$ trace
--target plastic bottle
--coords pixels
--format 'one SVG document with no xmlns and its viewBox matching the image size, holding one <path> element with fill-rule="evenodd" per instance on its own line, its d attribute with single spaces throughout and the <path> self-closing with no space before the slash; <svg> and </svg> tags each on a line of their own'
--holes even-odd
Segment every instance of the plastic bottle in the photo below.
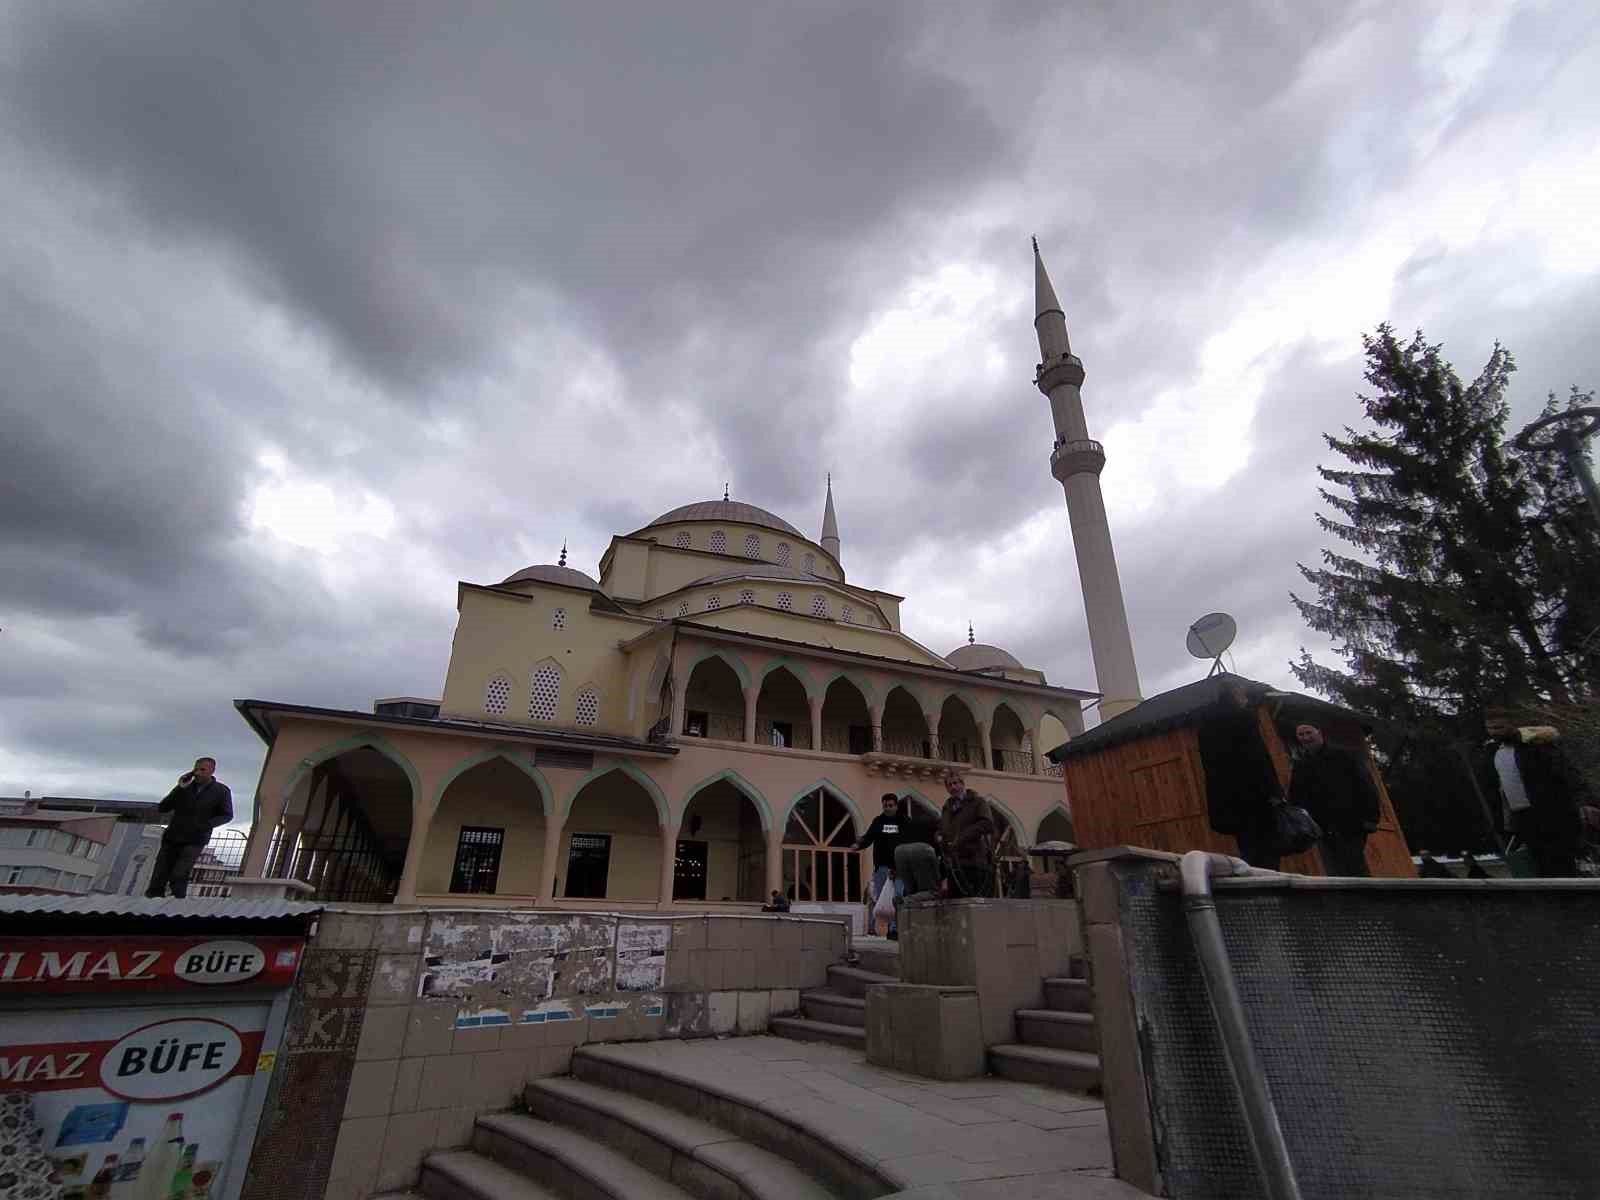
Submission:
<svg viewBox="0 0 1600 1200">
<path fill-rule="evenodd" d="M 198 1143 L 189 1143 L 184 1147 L 167 1196 L 166 1200 L 189 1200 L 195 1162 L 199 1148 Z"/>
<path fill-rule="evenodd" d="M 154 1145 L 144 1162 L 136 1190 L 131 1193 L 132 1200 L 168 1200 L 172 1182 L 179 1166 L 185 1144 L 182 1129 L 182 1112 L 173 1112 L 168 1115 L 161 1139 Z"/>
<path fill-rule="evenodd" d="M 88 1200 L 108 1200 L 113 1182 L 117 1174 L 118 1154 L 108 1154 L 102 1166 L 91 1182 L 86 1193 Z"/>
<path fill-rule="evenodd" d="M 145 1157 L 146 1140 L 142 1137 L 135 1137 L 131 1141 L 126 1151 L 121 1157 L 111 1192 L 111 1200 L 134 1200 L 138 1193 L 138 1188 Z"/>
</svg>

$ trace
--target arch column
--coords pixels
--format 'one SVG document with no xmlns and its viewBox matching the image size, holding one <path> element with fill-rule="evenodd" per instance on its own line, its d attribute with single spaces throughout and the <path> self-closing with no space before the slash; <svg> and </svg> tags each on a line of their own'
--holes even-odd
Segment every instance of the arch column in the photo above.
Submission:
<svg viewBox="0 0 1600 1200">
<path fill-rule="evenodd" d="M 404 866 L 395 897 L 395 903 L 414 903 L 416 899 L 416 885 L 423 854 L 440 798 L 441 780 L 437 772 L 419 768 L 417 785 L 412 804 L 412 821 Z"/>
<path fill-rule="evenodd" d="M 559 849 L 565 822 L 557 819 L 553 814 L 546 814 L 543 854 L 537 898 L 539 903 L 552 903 L 555 898 L 555 883 L 557 876 Z"/>
<path fill-rule="evenodd" d="M 669 735 L 674 738 L 683 736 L 686 707 L 686 698 L 689 678 L 685 675 L 680 678 L 675 674 L 673 684 L 671 704 L 671 722 Z"/>
<path fill-rule="evenodd" d="M 939 731 L 942 713 L 930 713 L 924 710 L 924 717 L 933 758 L 943 761 L 942 749 L 940 745 Z"/>
<path fill-rule="evenodd" d="M 744 743 L 753 744 L 756 740 L 757 710 L 760 689 L 756 684 L 744 690 L 745 712 L 745 724 Z"/>
<path fill-rule="evenodd" d="M 822 727 L 823 699 L 819 697 L 808 697 L 810 712 L 811 740 L 811 750 L 816 751 L 822 750 Z"/>
<path fill-rule="evenodd" d="M 1046 774 L 1042 734 L 1043 716 L 1034 725 L 1030 735 L 1032 740 L 1033 752 L 1033 771 L 1035 775 L 1042 776 Z"/>
<path fill-rule="evenodd" d="M 882 728 L 885 705 L 881 703 L 876 705 L 869 705 L 869 719 L 871 730 L 871 744 L 874 752 L 883 752 L 883 732 Z"/>
<path fill-rule="evenodd" d="M 680 822 L 660 825 L 662 848 L 658 893 L 658 907 L 668 907 L 672 902 L 675 871 L 676 845 L 681 828 Z"/>
<path fill-rule="evenodd" d="M 994 762 L 990 721 L 985 720 L 975 721 L 979 734 L 982 759 L 981 769 L 990 770 L 994 769 Z"/>
<path fill-rule="evenodd" d="M 783 829 L 774 822 L 774 828 L 766 832 L 766 883 L 764 901 L 770 899 L 772 892 L 781 892 L 783 879 L 782 862 Z"/>
</svg>

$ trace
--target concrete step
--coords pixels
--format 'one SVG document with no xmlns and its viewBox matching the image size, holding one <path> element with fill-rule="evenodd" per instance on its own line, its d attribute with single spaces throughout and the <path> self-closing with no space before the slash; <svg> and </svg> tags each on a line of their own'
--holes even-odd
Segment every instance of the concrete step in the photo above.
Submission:
<svg viewBox="0 0 1600 1200">
<path fill-rule="evenodd" d="M 638 1097 L 713 1124 L 795 1164 L 833 1194 L 850 1200 L 869 1200 L 895 1190 L 889 1180 L 876 1172 L 874 1161 L 832 1135 L 812 1131 L 803 1120 L 786 1112 L 779 1101 L 742 1094 L 736 1082 L 691 1064 L 645 1058 L 626 1045 L 591 1044 L 577 1048 L 572 1061 L 574 1078 Z"/>
<path fill-rule="evenodd" d="M 831 1194 L 794 1163 L 746 1141 L 719 1126 L 634 1095 L 569 1077 L 536 1080 L 525 1090 L 525 1099 L 534 1115 L 552 1123 L 568 1126 L 625 1155 L 629 1160 L 704 1200 L 834 1200 Z"/>
<path fill-rule="evenodd" d="M 769 1032 L 776 1036 L 785 1037 L 800 1041 L 823 1042 L 864 1050 L 866 1034 L 864 1024 L 857 1026 L 804 1018 L 778 1017 L 769 1020 Z"/>
<path fill-rule="evenodd" d="M 1018 1041 L 1025 1044 L 1097 1054 L 1099 1049 L 1097 1028 L 1093 1016 L 1087 1013 L 1063 1012 L 1050 1009 L 1019 1009 L 1014 1013 Z"/>
<path fill-rule="evenodd" d="M 472 1151 L 457 1150 L 430 1155 L 423 1162 L 419 1187 L 424 1197 L 435 1200 L 560 1200 L 561 1194 L 545 1188 L 525 1175 Z"/>
<path fill-rule="evenodd" d="M 555 1194 L 577 1200 L 693 1200 L 688 1192 L 631 1160 L 625 1153 L 564 1127 L 514 1113 L 479 1116 L 473 1133 L 472 1149 L 517 1172 L 539 1180 Z"/>
<path fill-rule="evenodd" d="M 900 975 L 899 953 L 893 942 L 880 946 L 865 945 L 857 938 L 852 947 L 858 959 L 853 965 L 864 970 L 898 979 Z"/>
<path fill-rule="evenodd" d="M 802 992 L 800 999 L 802 1015 L 807 1019 L 835 1024 L 865 1028 L 865 998 L 848 996 L 824 989 Z"/>
<path fill-rule="evenodd" d="M 1078 978 L 1054 977 L 1045 979 L 1044 984 L 1047 1006 L 1058 1011 L 1077 1012 L 1092 1012 L 1092 988 L 1087 980 Z"/>
<path fill-rule="evenodd" d="M 1098 1093 L 1100 1086 L 1100 1060 L 1097 1054 L 1018 1044 L 1002 1044 L 990 1047 L 988 1054 L 989 1066 L 994 1074 L 1005 1078 L 1088 1093 Z"/>
<path fill-rule="evenodd" d="M 837 964 L 832 964 L 827 967 L 828 989 L 843 995 L 860 998 L 865 997 L 867 987 L 877 984 L 891 984 L 899 982 L 898 975 L 887 975 L 859 968 Z"/>
</svg>

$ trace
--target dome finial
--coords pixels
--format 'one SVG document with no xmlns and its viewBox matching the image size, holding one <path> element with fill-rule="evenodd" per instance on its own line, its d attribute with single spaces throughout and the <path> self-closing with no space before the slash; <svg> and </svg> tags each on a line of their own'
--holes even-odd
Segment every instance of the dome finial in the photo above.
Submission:
<svg viewBox="0 0 1600 1200">
<path fill-rule="evenodd" d="M 724 495 L 724 502 L 729 501 L 730 497 L 730 483 L 725 482 Z"/>
<path fill-rule="evenodd" d="M 1031 239 L 1033 251 L 1037 255 L 1039 252 L 1039 247 L 1036 236 L 1032 236 Z"/>
<path fill-rule="evenodd" d="M 970 645 L 975 643 L 975 637 L 972 623 L 969 619 L 968 644 Z"/>
<path fill-rule="evenodd" d="M 564 539 L 558 563 L 558 566 L 565 567 L 567 558 L 567 541 Z"/>
</svg>

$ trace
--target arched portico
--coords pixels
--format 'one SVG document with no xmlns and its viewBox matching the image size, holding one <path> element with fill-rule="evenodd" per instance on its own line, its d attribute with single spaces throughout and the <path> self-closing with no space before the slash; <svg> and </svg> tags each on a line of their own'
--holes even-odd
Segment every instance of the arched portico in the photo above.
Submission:
<svg viewBox="0 0 1600 1200">
<path fill-rule="evenodd" d="M 1076 844 L 1075 832 L 1070 814 L 1063 807 L 1057 806 L 1049 811 L 1041 819 L 1033 841 L 1035 845 L 1048 841 L 1060 841 Z"/>
<path fill-rule="evenodd" d="M 663 871 L 664 845 L 670 843 L 666 804 L 658 786 L 631 764 L 621 763 L 596 769 L 580 781 L 566 807 L 566 815 L 559 837 L 551 837 L 556 849 L 553 863 L 552 892 L 562 899 L 599 900 L 626 902 L 658 902 L 665 882 L 670 884 L 670 872 Z"/>
<path fill-rule="evenodd" d="M 858 903 L 864 894 L 861 855 L 852 845 L 865 826 L 858 807 L 848 794 L 828 780 L 819 780 L 793 798 L 786 811 L 783 836 L 781 889 L 791 901 L 830 903 Z"/>
<path fill-rule="evenodd" d="M 759 903 L 767 898 L 770 819 L 764 798 L 739 773 L 729 770 L 714 775 L 691 790 L 684 807 L 673 848 L 672 897 L 674 901 L 731 901 Z"/>
<path fill-rule="evenodd" d="M 463 759 L 441 780 L 417 874 L 416 892 L 426 895 L 455 894 L 538 896 L 548 842 L 546 832 L 554 800 L 548 782 L 523 753 L 509 749 L 492 749 Z"/>
</svg>

